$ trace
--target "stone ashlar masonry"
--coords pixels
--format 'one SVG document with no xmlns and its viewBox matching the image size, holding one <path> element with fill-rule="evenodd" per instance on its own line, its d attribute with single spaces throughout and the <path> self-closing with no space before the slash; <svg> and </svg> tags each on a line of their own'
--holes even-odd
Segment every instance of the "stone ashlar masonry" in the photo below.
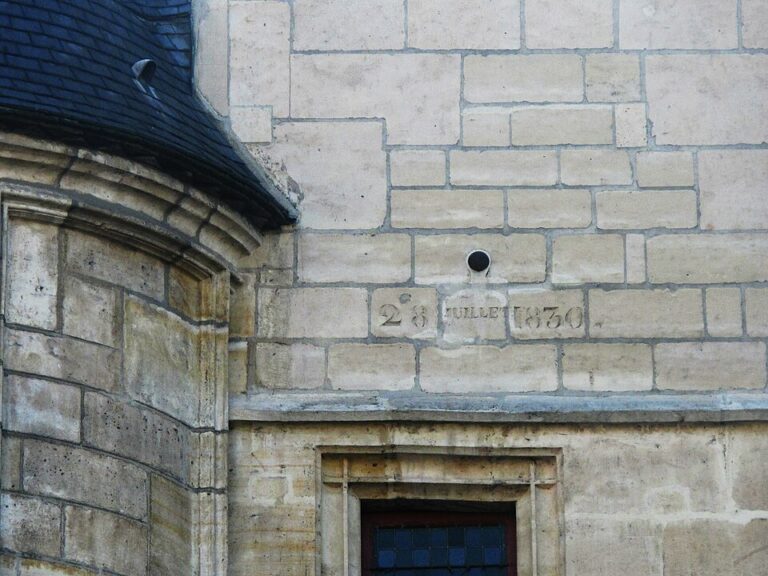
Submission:
<svg viewBox="0 0 768 576">
<path fill-rule="evenodd" d="M 289 186 L 302 214 L 299 227 L 269 236 L 256 254 L 240 262 L 246 282 L 236 298 L 241 311 L 231 344 L 231 386 L 235 393 L 381 390 L 433 394 L 445 393 L 692 392 L 727 390 L 765 391 L 768 326 L 768 4 L 762 0 L 305 0 L 284 1 L 208 0 L 197 11 L 197 83 L 213 107 L 228 118 L 234 133 Z M 473 248 L 488 251 L 493 262 L 487 275 L 469 273 L 464 260 Z"/>
</svg>

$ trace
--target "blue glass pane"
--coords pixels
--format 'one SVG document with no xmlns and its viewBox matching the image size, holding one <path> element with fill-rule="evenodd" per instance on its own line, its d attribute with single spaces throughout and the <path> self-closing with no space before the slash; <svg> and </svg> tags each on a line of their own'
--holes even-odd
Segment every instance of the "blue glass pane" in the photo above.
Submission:
<svg viewBox="0 0 768 576">
<path fill-rule="evenodd" d="M 484 552 L 484 559 L 486 564 L 497 564 L 497 565 L 502 563 L 502 552 L 501 548 L 486 548 Z"/>
<path fill-rule="evenodd" d="M 430 551 L 430 564 L 433 566 L 444 566 L 448 564 L 448 552 L 447 548 L 432 548 Z"/>
<path fill-rule="evenodd" d="M 401 529 L 396 529 L 394 535 L 395 547 L 400 548 L 410 548 L 412 540 L 411 539 L 412 529 L 403 528 Z"/>
<path fill-rule="evenodd" d="M 413 543 L 414 547 L 425 548 L 429 546 L 430 542 L 430 530 L 426 528 L 417 528 L 413 530 Z"/>
<path fill-rule="evenodd" d="M 430 542 L 432 546 L 447 546 L 447 539 L 446 530 L 442 528 L 434 528 L 429 530 L 430 534 Z"/>
<path fill-rule="evenodd" d="M 394 567 L 395 563 L 395 554 L 393 550 L 379 550 L 378 555 L 378 567 L 383 568 L 387 568 Z"/>
<path fill-rule="evenodd" d="M 394 529 L 379 528 L 377 532 L 377 546 L 380 548 L 390 548 L 394 547 Z"/>
<path fill-rule="evenodd" d="M 482 543 L 482 532 L 480 527 L 473 526 L 466 528 L 465 533 L 465 541 L 466 545 L 471 546 L 480 546 Z"/>
<path fill-rule="evenodd" d="M 463 548 L 449 548 L 448 557 L 449 555 L 449 564 L 452 566 L 461 566 L 465 565 L 466 555 L 466 550 Z"/>
<path fill-rule="evenodd" d="M 417 549 L 413 551 L 413 565 L 419 567 L 428 567 L 430 564 L 430 555 L 428 549 Z"/>
<path fill-rule="evenodd" d="M 449 546 L 458 546 L 464 544 L 464 527 L 451 527 L 447 529 L 447 538 Z"/>
<path fill-rule="evenodd" d="M 479 566 L 484 563 L 484 559 L 483 548 L 479 547 L 468 547 L 467 550 L 467 565 L 474 566 Z"/>
<path fill-rule="evenodd" d="M 502 526 L 492 526 L 488 527 L 482 527 L 483 539 L 483 544 L 488 545 L 500 545 L 503 540 L 503 530 Z"/>
</svg>

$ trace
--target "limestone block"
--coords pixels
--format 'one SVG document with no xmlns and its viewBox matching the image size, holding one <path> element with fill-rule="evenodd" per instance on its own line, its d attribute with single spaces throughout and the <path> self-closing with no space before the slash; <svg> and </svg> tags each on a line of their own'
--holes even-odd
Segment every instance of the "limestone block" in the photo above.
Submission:
<svg viewBox="0 0 768 576">
<path fill-rule="evenodd" d="M 643 103 L 631 103 L 629 104 L 620 104 L 615 107 L 615 114 L 616 146 L 620 148 L 643 147 L 647 145 L 646 128 L 646 105 Z"/>
<path fill-rule="evenodd" d="M 511 143 L 510 132 L 510 108 L 487 106 L 476 106 L 465 109 L 462 113 L 462 144 L 467 147 L 478 146 L 508 147 Z"/>
<path fill-rule="evenodd" d="M 640 63 L 638 55 L 629 54 L 596 53 L 587 55 L 585 71 L 586 77 L 586 91 L 587 99 L 591 102 L 612 102 L 635 101 L 641 99 L 640 75 Z"/>
<path fill-rule="evenodd" d="M 284 167 L 299 187 L 303 196 L 301 200 L 302 226 L 307 228 L 338 229 L 361 229 L 376 228 L 382 225 L 386 212 L 386 155 L 382 148 L 381 122 L 312 122 L 308 123 L 286 123 L 275 126 L 275 139 L 273 145 L 259 150 L 273 162 Z"/>
<path fill-rule="evenodd" d="M 647 278 L 646 267 L 645 244 L 645 237 L 641 234 L 627 234 L 625 239 L 626 265 L 626 281 L 630 284 L 637 284 L 644 283 Z"/>
<path fill-rule="evenodd" d="M 298 276 L 300 281 L 311 283 L 331 283 L 336 282 L 359 283 L 394 283 L 407 282 L 411 275 L 411 237 L 404 234 L 372 234 L 350 235 L 328 234 L 302 234 L 299 238 Z"/>
<path fill-rule="evenodd" d="M 193 574 L 192 562 L 193 544 L 193 526 L 197 519 L 193 519 L 190 494 L 182 487 L 157 475 L 151 475 L 150 522 L 149 535 L 150 539 L 149 562 L 151 574 Z"/>
<path fill-rule="evenodd" d="M 3 146 L 0 147 L 0 175 L 1 179 L 17 180 L 32 183 L 55 185 L 67 170 L 72 152 L 67 147 L 58 145 L 51 150 L 45 149 L 36 145 L 39 141 L 27 138 L 23 138 L 18 142 L 17 137 L 9 138 L 5 135 L 2 140 Z M 20 148 L 12 145 L 17 143 L 21 144 Z"/>
<path fill-rule="evenodd" d="M 737 2 L 733 0 L 620 0 L 619 42 L 621 49 L 729 49 L 738 47 L 737 18 Z"/>
<path fill-rule="evenodd" d="M 66 231 L 67 244 L 66 264 L 70 271 L 93 277 L 103 281 L 123 286 L 131 290 L 145 294 L 159 300 L 164 297 L 164 264 L 146 254 L 97 237 L 71 230 Z"/>
<path fill-rule="evenodd" d="M 119 459 L 106 456 L 81 448 L 60 446 L 27 439 L 24 443 L 23 458 L 23 488 L 30 493 L 90 504 L 141 519 L 147 515 L 147 474 L 136 466 Z"/>
<path fill-rule="evenodd" d="M 526 189 L 524 190 L 508 190 L 507 195 L 507 204 L 508 208 L 507 223 L 514 228 L 584 228 L 590 225 L 592 221 L 591 206 L 591 195 L 588 189 L 544 189 L 534 190 Z"/>
<path fill-rule="evenodd" d="M 413 48 L 443 50 L 460 49 L 481 49 L 512 50 L 520 48 L 520 0 L 408 0 L 408 46 Z"/>
<path fill-rule="evenodd" d="M 765 545 L 768 540 L 768 520 L 761 518 L 744 523 L 710 519 L 681 520 L 667 525 L 663 534 L 663 559 L 666 576 L 685 576 L 689 574 L 700 576 L 721 576 L 727 574 L 763 574 L 768 563 L 768 549 Z"/>
<path fill-rule="evenodd" d="M 415 351 L 413 345 L 403 344 L 340 344 L 330 347 L 328 355 L 328 379 L 332 388 L 339 390 L 411 390 L 414 385 L 416 369 Z"/>
<path fill-rule="evenodd" d="M 441 235 L 417 236 L 415 246 L 415 279 L 417 284 L 434 284 L 467 283 L 474 278 L 466 263 L 466 258 L 472 250 L 481 249 L 486 251 L 490 254 L 492 261 L 487 277 L 483 277 L 483 281 L 489 283 L 508 283 L 539 282 L 545 279 L 546 249 L 544 236 L 537 234 L 514 234 L 508 236 L 484 234 L 480 235 Z"/>
<path fill-rule="evenodd" d="M 256 274 L 248 273 L 240 273 L 241 284 L 237 285 L 231 292 L 229 318 L 230 318 L 229 331 L 230 337 L 249 337 L 255 335 L 256 319 L 256 289 L 255 287 L 257 278 Z"/>
<path fill-rule="evenodd" d="M 632 183 L 632 170 L 627 152 L 619 150 L 593 149 L 566 149 L 561 151 L 561 166 L 562 180 L 564 184 L 576 186 L 591 185 L 626 185 Z"/>
<path fill-rule="evenodd" d="M 113 570 L 117 572 L 139 576 L 147 574 L 147 528 L 135 521 L 104 511 L 71 506 L 66 506 L 65 511 L 65 539 L 64 554 L 65 558 L 97 567 Z"/>
<path fill-rule="evenodd" d="M 229 46 L 230 102 L 231 106 L 244 105 L 258 105 L 271 106 L 275 117 L 285 117 L 289 115 L 290 73 L 289 61 L 290 55 L 290 6 L 284 2 L 268 1 L 255 2 L 245 1 L 232 1 L 229 6 Z"/>
<path fill-rule="evenodd" d="M 260 337 L 273 338 L 343 338 L 366 337 L 368 333 L 368 299 L 367 290 L 360 288 L 315 288 L 273 289 L 264 288 L 259 290 L 258 299 L 258 313 L 259 323 L 257 332 Z"/>
<path fill-rule="evenodd" d="M 658 389 L 680 390 L 763 389 L 766 384 L 766 353 L 765 344 L 760 342 L 698 342 L 696 343 L 664 343 L 656 345 L 654 358 L 656 363 L 656 381 Z"/>
<path fill-rule="evenodd" d="M 385 118 L 388 144 L 455 144 L 459 138 L 460 57 L 456 55 L 403 53 L 399 54 L 336 54 L 294 55 L 291 60 L 291 115 L 296 118 Z M 403 89 L 407 85 L 407 98 L 403 97 Z"/>
<path fill-rule="evenodd" d="M 2 554 L 4 555 L 0 555 L 0 576 L 17 576 L 17 569 L 16 558 L 6 554 Z"/>
<path fill-rule="evenodd" d="M 722 54 L 718 55 L 701 55 L 649 56 L 646 60 L 646 84 L 650 119 L 657 145 L 705 145 L 760 144 L 768 140 L 768 54 Z"/>
<path fill-rule="evenodd" d="M 699 175 L 701 198 L 702 227 L 712 230 L 768 229 L 768 202 L 766 198 L 766 189 L 768 189 L 768 150 L 720 150 L 718 151 L 700 151 L 699 156 Z"/>
<path fill-rule="evenodd" d="M 645 188 L 682 187 L 692 187 L 694 183 L 693 157 L 691 153 L 686 151 L 659 152 L 649 151 L 642 151 L 637 153 L 636 162 L 637 178 L 639 186 Z"/>
<path fill-rule="evenodd" d="M 697 289 L 661 290 L 648 290 L 633 289 L 608 291 L 602 290 L 589 290 L 590 328 L 590 336 L 603 338 L 616 337 L 639 338 L 695 338 L 703 336 L 704 328 L 701 291 Z"/>
<path fill-rule="evenodd" d="M 546 105 L 544 106 L 528 106 L 513 108 L 511 112 L 511 138 L 513 146 L 570 144 L 611 144 L 613 140 L 613 111 L 611 106 L 599 105 Z"/>
<path fill-rule="evenodd" d="M 536 49 L 575 48 L 605 48 L 613 46 L 613 0 L 527 0 L 525 6 L 526 47 Z"/>
<path fill-rule="evenodd" d="M 597 221 L 598 228 L 605 229 L 681 228 L 694 228 L 697 223 L 697 196 L 695 190 L 644 190 L 642 191 L 600 191 L 596 192 Z"/>
<path fill-rule="evenodd" d="M 585 336 L 584 296 L 582 290 L 546 290 L 538 289 L 524 290 L 514 289 L 509 291 L 509 315 L 510 331 L 513 338 L 518 339 L 578 338 Z"/>
<path fill-rule="evenodd" d="M 768 48 L 768 5 L 762 0 L 742 0 L 741 5 L 741 9 L 743 25 L 742 28 L 743 44 L 745 48 Z"/>
<path fill-rule="evenodd" d="M 29 559 L 22 559 L 19 564 L 20 566 L 19 576 L 93 576 L 94 572 L 92 570 L 76 568 L 70 564 L 61 564 L 44 561 Z M 6 576 L 16 576 L 15 572 L 11 573 Z M 4 576 L 6 575 L 0 572 Z"/>
<path fill-rule="evenodd" d="M 120 371 L 121 355 L 119 351 L 103 346 L 65 337 L 49 336 L 37 333 L 8 330 L 6 334 L 5 351 L 5 361 L 6 367 L 17 371 L 71 381 L 108 391 L 117 391 L 120 387 Z"/>
<path fill-rule="evenodd" d="M 443 341 L 450 343 L 471 343 L 484 340 L 506 340 L 507 297 L 504 292 L 479 288 L 461 290 L 448 295 L 444 298 L 441 311 L 443 330 Z"/>
<path fill-rule="evenodd" d="M 352 3 L 347 0 L 297 0 L 293 5 L 294 27 L 293 50 L 359 50 L 363 51 L 397 49 L 403 48 L 405 43 L 404 14 L 403 6 L 401 0 L 358 0 Z"/>
<path fill-rule="evenodd" d="M 470 102 L 582 102 L 584 92 L 582 66 L 583 59 L 579 55 L 563 54 L 534 55 L 470 55 L 465 58 L 464 67 L 464 76 L 465 80 L 464 97 Z"/>
<path fill-rule="evenodd" d="M 0 465 L 0 482 L 3 490 L 19 491 L 21 488 L 21 439 L 12 437 L 6 437 L 2 439 L 2 449 L 0 453 L 1 460 Z"/>
<path fill-rule="evenodd" d="M 257 268 L 264 266 L 274 268 L 288 268 L 293 266 L 294 256 L 294 234 L 289 231 L 270 231 L 262 234 L 262 244 L 251 254 L 240 259 L 238 263 L 240 269 Z"/>
<path fill-rule="evenodd" d="M 680 235 L 657 236 L 648 240 L 647 247 L 649 279 L 654 283 L 730 283 L 764 281 L 768 280 L 768 235 L 749 234 L 707 235 L 680 234 Z"/>
<path fill-rule="evenodd" d="M 381 337 L 422 339 L 429 339 L 437 336 L 437 291 L 432 288 L 382 288 L 374 290 L 371 303 L 371 331 L 374 336 Z"/>
<path fill-rule="evenodd" d="M 50 437 L 75 442 L 80 441 L 80 391 L 78 387 L 59 384 L 49 381 L 11 375 L 6 378 L 4 385 L 4 392 L 6 407 L 3 424 L 6 429 L 18 432 Z"/>
<path fill-rule="evenodd" d="M 747 334 L 751 336 L 765 337 L 768 336 L 768 289 L 760 288 L 747 288 L 745 292 L 746 310 L 746 324 Z"/>
<path fill-rule="evenodd" d="M 653 386 L 653 365 L 651 347 L 644 344 L 573 344 L 565 346 L 562 359 L 564 388 L 573 390 L 594 391 L 614 391 L 619 392 L 643 390 L 651 390 Z"/>
<path fill-rule="evenodd" d="M 708 335 L 716 337 L 730 337 L 741 336 L 743 332 L 742 324 L 741 293 L 739 288 L 708 288 L 705 293 L 707 326 Z"/>
<path fill-rule="evenodd" d="M 555 390 L 557 386 L 556 350 L 554 346 L 544 345 L 510 345 L 502 348 L 490 346 L 472 346 L 455 349 L 423 348 L 420 354 L 420 386 L 426 393 L 487 393 L 502 392 L 511 393 Z"/>
<path fill-rule="evenodd" d="M 391 194 L 391 219 L 393 228 L 416 228 L 439 229 L 462 228 L 502 228 L 504 224 L 504 205 L 503 192 L 499 190 L 393 190 Z"/>
<path fill-rule="evenodd" d="M 576 284 L 597 282 L 606 283 L 624 282 L 624 242 L 622 236 L 610 234 L 559 235 L 553 241 L 553 248 L 552 281 L 557 284 Z"/>
<path fill-rule="evenodd" d="M 768 438 L 757 429 L 750 428 L 730 435 L 728 449 L 728 453 L 731 459 L 730 463 L 733 473 L 732 494 L 737 507 L 746 510 L 768 510 L 768 482 L 765 482 L 766 472 L 766 460 L 761 457 L 768 449 Z"/>
<path fill-rule="evenodd" d="M 197 88 L 208 103 L 221 115 L 226 115 L 228 111 L 228 80 L 229 76 L 228 61 L 229 55 L 227 42 L 221 40 L 228 37 L 228 0 L 199 0 L 194 5 L 193 14 L 196 33 L 195 38 L 195 48 L 194 77 Z"/>
<path fill-rule="evenodd" d="M 304 389 L 319 388 L 323 386 L 325 380 L 326 366 L 326 353 L 324 348 L 306 344 L 258 343 L 255 347 L 254 355 L 255 383 L 257 387 L 276 389 Z"/>
<path fill-rule="evenodd" d="M 64 283 L 63 312 L 63 332 L 69 335 L 115 348 L 118 336 L 118 330 L 116 314 L 117 297 L 116 292 L 112 289 L 86 282 L 74 277 L 67 277 Z"/>
<path fill-rule="evenodd" d="M 264 106 L 233 106 L 230 110 L 230 122 L 232 129 L 239 140 L 244 143 L 269 143 L 272 139 L 272 111 L 270 107 Z"/>
<path fill-rule="evenodd" d="M 459 186 L 543 186 L 554 185 L 557 181 L 557 155 L 550 151 L 525 151 L 521 150 L 483 151 L 460 150 L 450 152 L 450 178 L 451 184 Z"/>
<path fill-rule="evenodd" d="M 212 279 L 200 280 L 176 266 L 171 266 L 168 275 L 168 301 L 171 306 L 186 317 L 196 320 L 205 320 L 213 317 L 215 311 L 211 309 L 211 302 L 214 282 Z"/>
<path fill-rule="evenodd" d="M 416 150 L 403 149 L 390 151 L 390 179 L 393 186 L 440 186 L 446 183 L 446 157 L 444 152 L 439 150 Z"/>
<path fill-rule="evenodd" d="M 28 221 L 12 220 L 8 234 L 8 293 L 6 297 L 6 319 L 9 323 L 26 325 L 49 330 L 56 329 L 56 315 L 58 271 L 58 227 L 52 225 Z"/>
<path fill-rule="evenodd" d="M 228 389 L 230 394 L 246 394 L 248 383 L 248 342 L 229 342 L 227 354 L 227 367 Z"/>
<path fill-rule="evenodd" d="M 2 511 L 0 515 L 0 531 L 3 541 L 3 547 L 17 552 L 39 554 L 50 556 L 58 556 L 61 536 L 60 531 L 61 510 L 58 506 L 42 500 L 14 494 L 4 493 L 0 500 Z"/>
</svg>

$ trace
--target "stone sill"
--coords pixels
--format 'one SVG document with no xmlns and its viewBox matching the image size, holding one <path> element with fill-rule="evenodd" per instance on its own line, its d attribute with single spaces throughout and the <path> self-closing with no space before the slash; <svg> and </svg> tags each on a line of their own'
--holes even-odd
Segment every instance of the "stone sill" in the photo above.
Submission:
<svg viewBox="0 0 768 576">
<path fill-rule="evenodd" d="M 753 393 L 660 394 L 595 396 L 512 395 L 497 397 L 473 397 L 449 395 L 433 396 L 374 393 L 269 393 L 230 397 L 229 421 L 294 422 L 360 422 L 389 421 L 533 423 L 574 424 L 582 423 L 609 424 L 761 422 L 768 421 L 768 393 Z"/>
</svg>

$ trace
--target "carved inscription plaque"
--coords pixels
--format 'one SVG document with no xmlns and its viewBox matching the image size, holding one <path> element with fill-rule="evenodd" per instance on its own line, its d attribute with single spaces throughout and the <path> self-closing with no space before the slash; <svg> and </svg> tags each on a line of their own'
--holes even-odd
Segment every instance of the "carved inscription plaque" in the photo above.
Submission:
<svg viewBox="0 0 768 576">
<path fill-rule="evenodd" d="M 484 290 L 469 289 L 458 292 L 446 297 L 442 309 L 442 317 L 444 329 L 444 339 L 448 342 L 471 342 L 479 339 L 484 340 L 502 340 L 506 338 L 507 297 L 503 292 Z"/>
<path fill-rule="evenodd" d="M 522 339 L 538 339 L 583 337 L 585 333 L 585 326 L 583 293 L 578 290 L 547 291 L 539 290 L 528 290 L 524 291 L 509 291 L 509 308 L 510 330 L 513 338 Z"/>
<path fill-rule="evenodd" d="M 374 290 L 371 309 L 371 327 L 373 336 L 386 337 L 395 337 L 419 339 L 424 338 L 435 338 L 437 331 L 437 295 L 435 290 L 430 288 L 387 288 Z"/>
</svg>

